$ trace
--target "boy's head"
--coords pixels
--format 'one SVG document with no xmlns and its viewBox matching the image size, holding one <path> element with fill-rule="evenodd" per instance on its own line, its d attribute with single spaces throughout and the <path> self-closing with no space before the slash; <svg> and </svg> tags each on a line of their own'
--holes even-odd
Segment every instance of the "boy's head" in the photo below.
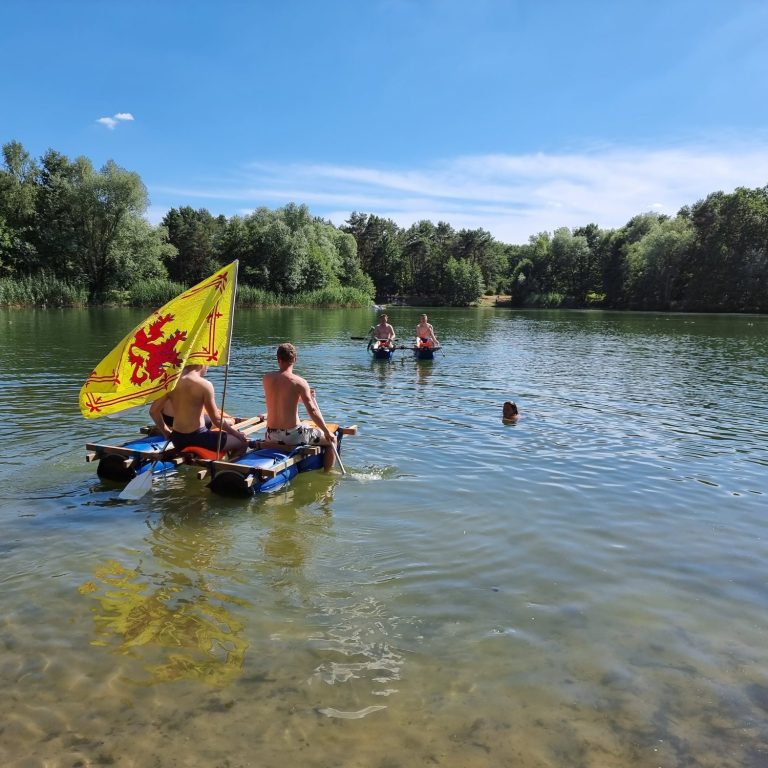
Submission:
<svg viewBox="0 0 768 768">
<path fill-rule="evenodd" d="M 297 351 L 293 344 L 289 343 L 283 343 L 278 346 L 277 351 L 277 360 L 289 364 L 291 364 L 295 362 L 297 358 Z"/>
<path fill-rule="evenodd" d="M 503 418 L 512 418 L 518 415 L 518 409 L 514 401 L 506 401 L 503 405 Z"/>
</svg>

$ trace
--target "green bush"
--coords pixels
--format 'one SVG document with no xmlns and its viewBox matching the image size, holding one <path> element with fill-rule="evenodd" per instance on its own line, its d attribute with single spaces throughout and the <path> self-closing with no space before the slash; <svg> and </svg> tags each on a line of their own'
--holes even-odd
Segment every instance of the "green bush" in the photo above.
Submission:
<svg viewBox="0 0 768 768">
<path fill-rule="evenodd" d="M 546 308 L 551 309 L 560 307 L 563 305 L 565 297 L 561 294 L 556 292 L 549 292 L 545 293 L 537 293 L 529 294 L 525 299 L 523 303 L 523 307 L 536 308 Z"/>
</svg>

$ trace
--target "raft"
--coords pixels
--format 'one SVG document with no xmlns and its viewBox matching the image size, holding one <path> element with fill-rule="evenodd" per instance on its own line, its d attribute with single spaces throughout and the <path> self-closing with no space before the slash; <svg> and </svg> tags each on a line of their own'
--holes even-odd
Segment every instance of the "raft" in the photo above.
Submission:
<svg viewBox="0 0 768 768">
<path fill-rule="evenodd" d="M 234 496 L 248 496 L 259 493 L 269 493 L 277 490 L 289 482 L 300 473 L 324 468 L 325 451 L 330 450 L 326 446 L 303 445 L 293 447 L 265 441 L 252 441 L 252 450 L 234 462 L 215 460 L 195 463 L 206 468 L 199 472 L 200 480 L 210 476 L 209 488 L 213 492 L 221 495 Z M 357 433 L 357 426 L 341 428 L 335 425 L 328 425 L 333 428 L 337 439 L 337 452 L 341 453 L 342 436 L 353 435 Z"/>
<path fill-rule="evenodd" d="M 98 461 L 97 470 L 98 477 L 119 482 L 127 482 L 139 475 L 151 470 L 155 475 L 174 470 L 183 463 L 192 463 L 203 453 L 208 454 L 204 458 L 216 458 L 215 453 L 196 449 L 186 449 L 179 451 L 163 436 L 158 434 L 154 426 L 140 428 L 144 436 L 117 445 L 102 443 L 86 443 L 86 462 Z M 247 436 L 258 430 L 265 428 L 267 421 L 257 416 L 246 419 L 241 419 L 235 424 L 235 428 Z"/>
<path fill-rule="evenodd" d="M 249 450 L 239 459 L 230 461 L 212 451 L 191 447 L 178 451 L 163 436 L 153 433 L 153 427 L 144 427 L 145 436 L 118 445 L 86 443 L 86 462 L 98 461 L 97 473 L 100 478 L 120 482 L 127 482 L 141 474 L 150 471 L 157 474 L 173 471 L 183 464 L 198 466 L 198 479 L 211 478 L 208 486 L 213 492 L 222 495 L 245 496 L 276 491 L 285 485 L 301 472 L 323 468 L 326 447 L 305 445 L 291 446 L 260 440 L 248 440 Z M 235 428 L 247 435 L 266 427 L 266 421 L 257 417 L 239 421 Z M 340 427 L 334 424 L 328 424 L 337 437 L 337 451 L 341 450 L 342 436 L 357 434 L 357 427 Z"/>
</svg>

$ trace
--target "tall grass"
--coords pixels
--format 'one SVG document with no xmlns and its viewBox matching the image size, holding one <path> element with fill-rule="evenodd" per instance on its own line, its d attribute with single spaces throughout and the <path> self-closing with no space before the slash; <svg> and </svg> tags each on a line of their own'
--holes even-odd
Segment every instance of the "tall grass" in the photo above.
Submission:
<svg viewBox="0 0 768 768">
<path fill-rule="evenodd" d="M 88 302 L 88 293 L 87 289 L 45 274 L 41 274 L 34 277 L 26 277 L 4 278 L 0 279 L 0 306 L 44 306 L 65 307 L 86 306 Z"/>
<path fill-rule="evenodd" d="M 239 284 L 238 289 L 236 302 L 238 306 L 246 307 L 253 306 L 281 306 L 281 299 L 279 295 L 253 286 Z"/>
<path fill-rule="evenodd" d="M 89 302 L 88 290 L 46 275 L 31 277 L 0 279 L 0 306 L 87 306 Z M 291 294 L 277 294 L 241 283 L 238 287 L 237 305 L 243 307 L 261 306 L 266 307 L 294 306 L 311 307 L 364 307 L 371 305 L 371 298 L 363 291 L 348 287 L 327 287 L 322 289 Z M 150 279 L 137 282 L 124 290 L 110 290 L 103 295 L 91 297 L 90 304 L 110 304 L 141 307 L 160 307 L 186 290 L 188 286 L 166 279 Z"/>
<path fill-rule="evenodd" d="M 123 303 L 131 306 L 144 307 L 160 307 L 185 291 L 187 287 L 182 284 L 163 278 L 154 278 L 133 285 L 127 292 Z"/>
<path fill-rule="evenodd" d="M 371 299 L 365 292 L 349 287 L 328 287 L 314 291 L 308 291 L 291 294 L 276 294 L 249 286 L 239 285 L 237 304 L 241 306 L 290 306 L 313 307 L 348 307 L 367 306 L 371 305 Z"/>
</svg>

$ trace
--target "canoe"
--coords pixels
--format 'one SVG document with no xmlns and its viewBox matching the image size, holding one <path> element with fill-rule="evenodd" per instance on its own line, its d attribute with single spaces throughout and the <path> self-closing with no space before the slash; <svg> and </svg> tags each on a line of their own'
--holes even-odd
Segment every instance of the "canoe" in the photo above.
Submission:
<svg viewBox="0 0 768 768">
<path fill-rule="evenodd" d="M 374 346 L 369 341 L 368 348 L 375 360 L 381 360 L 390 361 L 393 357 L 396 346 L 392 343 L 387 343 L 381 342 L 378 346 Z"/>
<path fill-rule="evenodd" d="M 290 447 L 264 441 L 254 441 L 253 449 L 234 462 L 222 461 L 196 462 L 205 468 L 199 474 L 200 478 L 210 477 L 209 487 L 212 492 L 222 495 L 233 496 L 248 496 L 259 493 L 268 493 L 279 489 L 300 473 L 323 468 L 325 453 L 328 449 L 324 446 L 305 445 Z M 337 439 L 337 449 L 340 454 L 343 435 L 354 435 L 357 431 L 356 427 L 336 427 L 335 432 Z"/>
<path fill-rule="evenodd" d="M 435 356 L 435 352 L 441 348 L 435 347 L 420 346 L 412 348 L 414 351 L 414 355 L 417 360 L 433 360 Z"/>
</svg>

